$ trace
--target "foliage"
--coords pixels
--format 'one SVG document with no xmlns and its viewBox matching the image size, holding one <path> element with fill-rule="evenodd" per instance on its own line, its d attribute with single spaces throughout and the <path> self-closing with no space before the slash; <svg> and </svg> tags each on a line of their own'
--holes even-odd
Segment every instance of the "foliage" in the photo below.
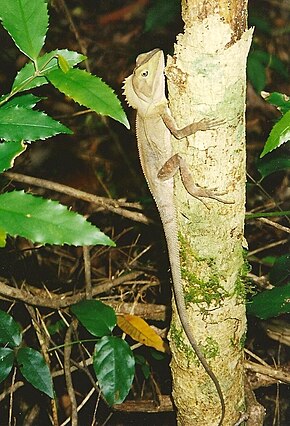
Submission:
<svg viewBox="0 0 290 426">
<path fill-rule="evenodd" d="M 149 9 L 147 15 L 145 23 L 145 31 L 152 31 L 158 28 L 163 27 L 170 23 L 180 15 L 180 0 L 157 0 Z"/>
<path fill-rule="evenodd" d="M 109 405 L 119 404 L 123 402 L 130 390 L 133 381 L 135 370 L 135 358 L 130 347 L 127 342 L 119 337 L 112 336 L 112 332 L 118 323 L 119 328 L 135 340 L 141 343 L 155 348 L 160 351 L 164 352 L 164 344 L 162 340 L 144 320 L 132 315 L 118 316 L 118 321 L 115 313 L 113 309 L 99 301 L 95 300 L 87 300 L 78 303 L 72 306 L 71 310 L 88 332 L 99 338 L 95 346 L 93 361 L 94 370 L 101 390 L 105 398 Z M 142 362 L 142 370 L 147 373 L 144 361 Z"/>
<path fill-rule="evenodd" d="M 263 150 L 260 156 L 261 158 L 275 149 L 279 147 L 290 139 L 290 102 L 289 98 L 282 94 L 274 93 L 270 96 L 267 92 L 264 96 L 267 101 L 276 107 L 282 113 L 282 117 L 279 120 L 273 127 L 267 140 Z"/>
<path fill-rule="evenodd" d="M 276 92 L 271 93 L 263 93 L 264 98 L 281 112 L 282 116 L 273 127 L 262 151 L 260 160 L 257 163 L 257 168 L 261 176 L 261 180 L 269 176 L 278 171 L 284 170 L 288 170 L 290 165 L 290 158 L 287 151 L 282 153 L 277 149 L 290 139 L 290 100 L 286 95 Z M 271 268 L 269 274 L 269 279 L 274 288 L 270 290 L 265 290 L 253 297 L 249 302 L 247 308 L 248 313 L 256 316 L 262 319 L 266 319 L 290 312 L 290 305 L 289 301 L 290 289 L 289 279 L 290 275 L 290 256 L 288 254 L 272 259 L 271 260 Z M 267 213 L 272 216 L 285 214 L 286 216 L 290 212 L 279 212 Z"/>
<path fill-rule="evenodd" d="M 40 353 L 34 349 L 29 347 L 21 347 L 22 343 L 22 334 L 18 325 L 12 316 L 1 310 L 0 311 L 0 344 L 6 347 L 0 347 L 0 382 L 6 379 L 12 369 L 14 363 L 16 362 L 21 372 L 27 381 L 33 385 L 37 389 L 45 393 L 51 398 L 53 398 L 53 387 L 51 375 L 48 367 Z"/>
<path fill-rule="evenodd" d="M 135 358 L 129 344 L 121 338 L 111 335 L 117 324 L 117 318 L 113 309 L 97 300 L 85 300 L 71 306 L 71 310 L 86 330 L 97 338 L 93 358 L 93 365 L 97 380 L 104 397 L 109 405 L 119 404 L 123 402 L 130 390 L 135 375 Z M 15 361 L 26 380 L 39 390 L 53 398 L 53 389 L 52 380 L 49 369 L 40 353 L 33 348 L 25 347 L 20 329 L 13 317 L 0 309 L 0 345 L 5 346 L 0 348 L 0 382 L 6 379 L 10 373 Z M 147 335 L 149 327 L 151 331 L 152 346 L 155 347 L 154 335 L 157 342 L 160 338 L 143 319 L 141 324 L 136 324 L 134 333 L 138 342 L 145 343 L 137 335 Z M 144 359 L 141 364 L 139 356 L 138 361 L 144 374 L 149 375 L 148 366 Z M 136 323 L 136 317 L 130 315 L 134 319 Z M 159 350 L 164 351 L 161 345 Z"/>
<path fill-rule="evenodd" d="M 12 85 L 11 92 L 0 97 L 0 138 L 2 142 L 0 146 L 0 173 L 13 166 L 15 158 L 23 153 L 28 143 L 49 138 L 60 133 L 71 134 L 72 131 L 43 112 L 34 109 L 35 105 L 42 99 L 31 94 L 22 94 L 24 91 L 50 83 L 80 104 L 86 106 L 97 113 L 109 116 L 129 127 L 127 119 L 119 101 L 110 87 L 105 84 L 101 79 L 82 70 L 72 68 L 86 58 L 81 54 L 63 49 L 40 54 L 45 41 L 49 19 L 46 0 L 35 0 L 32 5 L 29 0 L 19 0 L 15 3 L 8 0 L 0 0 L 0 20 L 20 51 L 24 53 L 30 60 L 18 73 Z M 0 247 L 5 245 L 6 233 L 14 236 L 19 235 L 40 243 L 83 245 L 95 244 L 114 245 L 113 241 L 79 215 L 70 211 L 60 204 L 21 192 L 13 191 L 1 195 L 0 228 Z"/>
<path fill-rule="evenodd" d="M 54 201 L 45 199 L 24 193 L 24 191 L 12 191 L 12 192 L 0 194 L 0 220 L 1 226 L 12 236 L 20 235 L 29 239 L 33 242 L 43 243 L 60 244 L 88 245 L 95 244 L 112 245 L 112 241 L 96 227 L 86 221 L 84 217 L 68 210 L 66 207 Z"/>
<path fill-rule="evenodd" d="M 283 62 L 279 60 L 280 59 L 275 56 L 254 46 L 251 50 L 249 54 L 248 59 L 247 69 L 248 77 L 258 94 L 265 88 L 266 84 L 266 74 L 268 67 L 274 71 L 279 75 L 285 78 L 288 78 L 289 74 L 287 69 Z"/>
<path fill-rule="evenodd" d="M 125 399 L 129 392 L 134 376 L 135 366 L 133 354 L 128 344 L 120 338 L 111 336 L 111 332 L 116 325 L 116 316 L 114 310 L 99 301 L 91 300 L 87 300 L 79 303 L 71 307 L 72 311 L 87 330 L 95 336 L 100 337 L 100 339 L 95 346 L 93 365 L 98 382 L 105 398 L 109 405 L 121 403 Z"/>
<path fill-rule="evenodd" d="M 165 352 L 166 348 L 164 342 L 160 336 L 141 318 L 133 315 L 118 315 L 117 319 L 118 325 L 126 334 L 130 336 L 135 340 L 142 343 L 147 346 L 152 347 L 161 352 Z"/>
<path fill-rule="evenodd" d="M 283 286 L 271 289 L 272 290 L 266 290 L 254 296 L 252 300 L 248 302 L 247 309 L 248 314 L 256 316 L 262 319 L 266 319 L 277 316 L 281 314 L 290 312 L 290 303 L 289 299 L 290 291 L 290 283 Z"/>
</svg>

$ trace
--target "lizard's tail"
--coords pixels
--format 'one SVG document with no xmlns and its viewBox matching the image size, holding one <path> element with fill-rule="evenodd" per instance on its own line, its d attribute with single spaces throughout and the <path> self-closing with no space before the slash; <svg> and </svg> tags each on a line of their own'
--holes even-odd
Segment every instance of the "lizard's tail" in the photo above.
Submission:
<svg viewBox="0 0 290 426">
<path fill-rule="evenodd" d="M 202 365 L 214 384 L 220 400 L 221 408 L 221 417 L 218 426 L 222 426 L 225 415 L 225 403 L 221 387 L 217 378 L 211 369 L 208 363 L 200 349 L 194 337 L 188 320 L 182 284 L 179 249 L 179 243 L 177 233 L 177 227 L 175 226 L 176 220 L 167 220 L 163 222 L 163 225 L 167 243 L 172 276 L 174 293 L 178 314 L 185 333 L 193 349 Z"/>
</svg>

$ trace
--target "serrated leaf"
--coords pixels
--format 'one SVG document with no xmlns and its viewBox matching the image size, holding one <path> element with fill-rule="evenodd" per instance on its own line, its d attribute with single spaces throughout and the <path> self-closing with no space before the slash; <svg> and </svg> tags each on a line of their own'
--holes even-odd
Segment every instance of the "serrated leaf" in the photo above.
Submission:
<svg viewBox="0 0 290 426">
<path fill-rule="evenodd" d="M 16 106 L 9 108 L 0 108 L 0 139 L 16 141 L 26 140 L 27 141 L 43 140 L 60 133 L 72 134 L 72 131 L 62 124 L 54 120 L 42 112 Z"/>
<path fill-rule="evenodd" d="M 260 156 L 260 158 L 261 158 L 268 153 L 272 151 L 280 146 L 290 140 L 290 111 L 288 111 L 273 127 L 267 140 L 263 150 Z"/>
<path fill-rule="evenodd" d="M 98 382 L 99 385 L 105 399 L 110 406 L 122 403 L 128 394 L 130 390 L 133 381 L 135 369 L 135 360 L 131 350 L 127 342 L 117 337 L 105 336 L 96 344 L 93 360 L 93 365 Z"/>
<path fill-rule="evenodd" d="M 285 113 L 290 110 L 290 100 L 288 96 L 284 94 L 282 94 L 278 92 L 266 93 L 268 92 L 262 92 L 262 97 L 269 103 L 277 107 L 282 114 L 286 114 Z"/>
<path fill-rule="evenodd" d="M 1 310 L 0 311 L 0 343 L 4 345 L 7 345 L 12 348 L 17 347 L 21 343 L 22 337 L 18 323 L 16 322 L 12 316 L 5 312 Z"/>
<path fill-rule="evenodd" d="M 36 59 L 43 45 L 48 26 L 48 18 L 47 3 L 43 0 L 0 0 L 0 18 L 5 28 L 13 39 L 15 43 L 21 51 L 34 61 Z"/>
<path fill-rule="evenodd" d="M 65 49 L 61 49 L 59 50 L 55 50 L 45 54 L 43 56 L 39 57 L 37 61 L 39 70 L 41 71 L 41 76 L 36 76 L 34 66 L 32 62 L 30 62 L 23 67 L 18 73 L 13 84 L 12 88 L 13 92 L 17 90 L 26 90 L 46 84 L 48 84 L 48 81 L 45 77 L 45 75 L 54 70 L 58 69 L 58 56 L 60 56 L 66 60 L 70 67 L 72 67 L 86 59 L 86 56 L 73 51 L 69 51 Z"/>
<path fill-rule="evenodd" d="M 276 287 L 270 290 L 266 290 L 253 297 L 251 301 L 247 303 L 247 312 L 251 315 L 253 315 L 262 319 L 266 319 L 277 316 L 281 314 L 290 312 L 290 283 L 281 287 Z"/>
<path fill-rule="evenodd" d="M 22 141 L 17 142 L 13 142 L 9 141 L 8 142 L 4 142 L 0 143 L 0 173 L 4 172 L 3 171 L 13 167 L 14 163 L 16 157 L 20 155 L 26 148 Z"/>
<path fill-rule="evenodd" d="M 161 352 L 166 352 L 166 347 L 164 342 L 160 336 L 141 318 L 137 316 L 131 315 L 117 315 L 117 323 L 120 329 L 123 331 L 135 340 L 147 346 L 152 347 Z"/>
<path fill-rule="evenodd" d="M 19 349 L 16 356 L 19 367 L 21 372 L 27 381 L 31 384 L 37 389 L 45 393 L 51 398 L 53 398 L 53 385 L 51 376 L 50 371 L 42 355 L 37 351 L 32 348 L 28 347 L 24 347 Z"/>
<path fill-rule="evenodd" d="M 13 107 L 33 108 L 39 101 L 43 99 L 32 94 L 25 94 L 27 95 L 18 96 L 11 99 L 2 105 L 1 106 L 1 110 L 6 109 Z"/>
<path fill-rule="evenodd" d="M 0 348 L 0 383 L 7 378 L 13 366 L 14 360 L 14 352 L 12 349 L 8 348 Z"/>
<path fill-rule="evenodd" d="M 63 73 L 60 69 L 53 71 L 47 75 L 48 80 L 59 90 L 81 105 L 91 109 L 99 114 L 107 115 L 123 124 L 129 129 L 129 124 L 126 116 L 117 97 L 111 88 L 98 77 L 90 74 L 84 70 L 76 69 L 70 69 L 67 73 Z"/>
<path fill-rule="evenodd" d="M 11 236 L 21 236 L 30 239 L 31 241 L 46 244 L 54 244 L 87 245 L 93 245 L 98 244 L 111 246 L 115 245 L 113 241 L 89 222 L 82 216 L 74 212 L 70 211 L 64 206 L 55 201 L 49 200 L 20 191 L 15 191 L 0 194 L 0 227 Z"/>
<path fill-rule="evenodd" d="M 116 325 L 116 314 L 112 308 L 97 300 L 85 300 L 71 306 L 71 310 L 73 313 L 88 331 L 95 336 L 100 337 L 110 334 Z"/>
</svg>

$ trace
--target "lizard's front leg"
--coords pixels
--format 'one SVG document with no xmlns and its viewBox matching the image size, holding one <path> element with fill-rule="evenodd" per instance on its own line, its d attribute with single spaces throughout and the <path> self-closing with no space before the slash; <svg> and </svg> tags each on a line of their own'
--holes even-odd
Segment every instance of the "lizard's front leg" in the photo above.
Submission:
<svg viewBox="0 0 290 426">
<path fill-rule="evenodd" d="M 157 177 L 162 181 L 168 180 L 174 176 L 179 169 L 181 176 L 182 181 L 185 188 L 189 194 L 198 199 L 207 207 L 206 203 L 204 202 L 203 198 L 207 198 L 214 199 L 225 204 L 233 204 L 233 202 L 225 200 L 219 197 L 226 194 L 225 192 L 217 192 L 214 190 L 200 187 L 194 183 L 192 176 L 188 167 L 185 161 L 179 154 L 175 154 L 168 160 L 166 162 L 159 171 Z"/>
<path fill-rule="evenodd" d="M 193 134 L 199 131 L 204 131 L 214 129 L 218 127 L 223 124 L 224 124 L 224 120 L 210 119 L 203 119 L 197 122 L 194 122 L 180 129 L 178 128 L 174 119 L 171 114 L 169 109 L 167 108 L 161 112 L 161 116 L 164 123 L 169 130 L 174 136 L 175 138 L 180 139 L 184 138 Z"/>
</svg>

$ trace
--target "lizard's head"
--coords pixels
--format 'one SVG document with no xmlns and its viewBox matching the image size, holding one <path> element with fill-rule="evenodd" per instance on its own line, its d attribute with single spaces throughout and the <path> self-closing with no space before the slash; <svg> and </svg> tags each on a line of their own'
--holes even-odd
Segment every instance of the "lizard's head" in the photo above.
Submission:
<svg viewBox="0 0 290 426">
<path fill-rule="evenodd" d="M 125 93 L 128 103 L 134 108 L 136 108 L 136 104 L 140 109 L 140 101 L 149 104 L 159 102 L 163 100 L 165 95 L 164 55 L 161 49 L 153 49 L 152 51 L 138 55 L 135 68 L 132 75 L 127 78 L 124 85 Z"/>
</svg>

